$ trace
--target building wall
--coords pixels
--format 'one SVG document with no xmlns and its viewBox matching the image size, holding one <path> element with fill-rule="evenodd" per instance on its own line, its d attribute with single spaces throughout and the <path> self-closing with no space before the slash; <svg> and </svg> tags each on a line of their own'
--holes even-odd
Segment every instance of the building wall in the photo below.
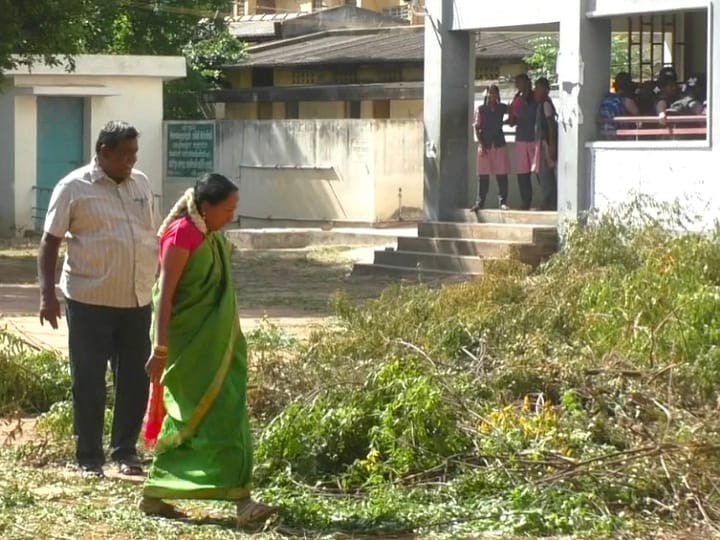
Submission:
<svg viewBox="0 0 720 540">
<path fill-rule="evenodd" d="M 422 215 L 422 166 L 424 150 L 422 120 L 393 120 L 380 123 L 374 120 L 373 124 L 383 128 L 375 130 L 374 138 L 375 152 L 375 170 L 381 172 L 375 179 L 375 217 L 377 221 L 386 221 L 395 220 L 400 216 Z"/>
<path fill-rule="evenodd" d="M 256 103 L 226 103 L 223 108 L 216 107 L 216 117 L 220 119 L 235 120 L 253 120 L 286 119 L 287 104 L 283 103 L 276 103 L 264 105 Z M 358 82 L 377 83 L 393 80 L 400 82 L 421 82 L 423 78 L 423 66 L 406 64 L 397 67 L 372 65 L 360 66 L 355 71 Z M 310 79 L 298 78 L 295 70 L 288 68 L 275 68 L 273 79 L 274 87 L 283 87 L 342 84 L 342 78 L 334 71 L 328 68 L 310 69 L 303 71 Z M 304 102 L 299 104 L 299 119 L 321 119 L 348 118 L 348 111 L 345 102 Z M 422 119 L 423 113 L 422 100 L 393 100 L 390 104 L 389 119 Z M 228 78 L 232 88 L 240 90 L 252 88 L 252 68 L 228 71 Z M 526 72 L 527 68 L 521 63 L 509 63 L 500 63 L 499 74 L 510 79 L 520 73 Z M 372 101 L 364 101 L 361 105 L 361 119 L 383 118 L 375 115 Z"/>
<path fill-rule="evenodd" d="M 679 200 L 689 216 L 702 216 L 701 224 L 712 227 L 720 212 L 720 187 L 714 174 L 707 172 L 717 170 L 717 165 L 720 161 L 718 152 L 710 148 L 689 147 L 685 148 L 665 146 L 653 148 L 613 147 L 609 144 L 595 143 L 591 149 L 593 166 L 592 179 L 593 206 L 602 210 L 615 205 L 629 202 L 638 193 L 656 200 L 671 203 Z"/>
<path fill-rule="evenodd" d="M 395 119 L 413 119 L 420 120 L 423 116 L 423 100 L 391 100 L 390 105 L 390 118 Z"/>
<path fill-rule="evenodd" d="M 346 110 L 344 101 L 333 101 L 331 102 L 300 102 L 298 107 L 300 119 L 340 119 L 345 118 L 345 114 Z"/>
<path fill-rule="evenodd" d="M 268 3 L 261 0 L 238 0 L 243 9 L 241 11 L 245 14 L 250 15 L 263 11 L 262 5 L 274 5 L 275 12 L 308 12 L 318 11 L 316 2 L 312 0 L 272 0 Z M 322 9 L 338 7 L 349 3 L 357 7 L 379 12 L 390 8 L 407 6 L 409 3 L 404 0 L 322 0 Z M 421 14 L 417 14 L 411 15 L 410 20 L 415 24 L 422 22 Z M 420 5 L 424 5 L 424 1 L 421 0 Z"/>
<path fill-rule="evenodd" d="M 223 118 L 229 120 L 257 120 L 258 115 L 257 112 L 258 107 L 256 103 L 229 103 L 225 105 L 224 115 L 220 115 L 220 111 L 216 110 L 216 114 L 218 118 Z"/>
<path fill-rule="evenodd" d="M 219 119 L 232 120 L 282 120 L 287 119 L 288 104 L 279 102 L 273 103 L 227 103 L 222 109 L 216 108 L 216 114 Z M 423 115 L 423 100 L 392 100 L 388 102 L 389 108 L 389 117 L 378 112 L 386 109 L 382 107 L 378 108 L 376 102 L 365 100 L 360 103 L 360 119 L 408 119 L 421 120 Z M 298 103 L 298 119 L 350 119 L 348 101 L 307 101 Z"/>
<path fill-rule="evenodd" d="M 554 29 L 561 18 L 561 14 L 564 7 L 564 2 L 538 2 L 534 0 L 503 0 L 501 9 L 478 9 L 478 0 L 452 0 L 453 8 L 453 15 L 452 26 L 453 30 L 472 29 L 494 29 L 520 27 L 541 27 L 549 24 L 548 29 Z"/>
<path fill-rule="evenodd" d="M 219 171 L 237 182 L 240 188 L 239 214 L 244 217 L 240 223 L 255 225 L 268 218 L 280 222 L 327 221 L 366 223 L 389 220 L 398 212 L 398 190 L 402 188 L 402 206 L 418 210 L 422 204 L 422 123 L 418 121 L 310 120 L 278 121 L 216 121 L 216 161 Z M 180 183 L 164 186 L 170 201 L 189 186 Z"/>
<path fill-rule="evenodd" d="M 21 234 L 26 230 L 34 229 L 33 213 L 32 209 L 35 205 L 36 195 L 34 190 L 36 173 L 37 151 L 36 137 L 37 129 L 36 100 L 35 96 L 15 96 L 15 152 L 14 185 L 15 232 Z"/>
</svg>

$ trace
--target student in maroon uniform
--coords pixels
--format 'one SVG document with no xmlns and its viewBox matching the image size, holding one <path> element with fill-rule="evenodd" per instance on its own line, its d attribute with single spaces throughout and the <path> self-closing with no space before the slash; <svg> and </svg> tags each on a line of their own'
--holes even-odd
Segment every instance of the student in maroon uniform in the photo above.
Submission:
<svg viewBox="0 0 720 540">
<path fill-rule="evenodd" d="M 540 78 L 536 81 L 535 92 L 535 97 L 537 105 L 535 129 L 535 152 L 533 162 L 533 172 L 537 174 L 541 189 L 541 201 L 540 210 L 557 210 L 557 181 L 556 170 L 558 155 L 558 127 L 556 110 L 549 95 L 550 87 L 549 81 L 545 78 Z"/>
<path fill-rule="evenodd" d="M 532 167 L 535 151 L 535 127 L 537 106 L 529 77 L 525 73 L 516 77 L 516 87 L 518 91 L 510 108 L 509 124 L 516 128 L 515 140 L 516 158 L 516 169 L 521 200 L 521 210 L 529 210 L 532 203 L 532 188 L 531 179 Z"/>
<path fill-rule="evenodd" d="M 509 156 L 503 131 L 504 118 L 508 111 L 508 107 L 500 101 L 499 89 L 495 84 L 488 88 L 484 104 L 479 107 L 475 114 L 473 125 L 478 143 L 477 158 L 478 191 L 476 201 L 471 210 L 476 212 L 484 207 L 489 188 L 490 176 L 495 175 L 498 185 L 500 210 L 510 209 L 507 205 L 508 193 L 508 176 L 510 168 Z"/>
</svg>

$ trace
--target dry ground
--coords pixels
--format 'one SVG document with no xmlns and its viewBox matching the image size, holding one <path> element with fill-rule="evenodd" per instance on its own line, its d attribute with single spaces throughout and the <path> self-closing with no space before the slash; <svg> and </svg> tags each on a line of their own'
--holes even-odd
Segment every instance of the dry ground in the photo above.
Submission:
<svg viewBox="0 0 720 540">
<path fill-rule="evenodd" d="M 350 277 L 353 262 L 371 257 L 373 248 L 324 247 L 292 250 L 240 251 L 234 254 L 234 272 L 243 330 L 252 331 L 265 317 L 295 337 L 303 337 L 313 325 L 320 324 L 329 314 L 329 301 L 336 292 L 342 291 L 355 301 L 362 301 L 377 296 L 391 280 L 369 277 Z M 0 315 L 3 319 L 0 323 L 23 336 L 31 342 L 49 348 L 65 350 L 66 334 L 63 325 L 58 333 L 41 326 L 37 319 L 38 296 L 36 272 L 37 241 L 25 240 L 0 242 Z"/>
</svg>

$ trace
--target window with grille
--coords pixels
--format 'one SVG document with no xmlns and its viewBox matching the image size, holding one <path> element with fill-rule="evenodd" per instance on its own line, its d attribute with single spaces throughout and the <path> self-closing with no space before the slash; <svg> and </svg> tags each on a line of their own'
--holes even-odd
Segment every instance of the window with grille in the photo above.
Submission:
<svg viewBox="0 0 720 540">
<path fill-rule="evenodd" d="M 334 79 L 335 83 L 340 84 L 354 84 L 358 82 L 358 79 L 356 70 L 351 68 L 337 70 L 334 74 Z"/>
<path fill-rule="evenodd" d="M 482 80 L 486 81 L 499 79 L 500 75 L 500 66 L 496 64 L 488 64 L 484 65 L 480 65 L 476 66 L 476 71 L 475 78 L 478 80 Z"/>
<path fill-rule="evenodd" d="M 675 58 L 683 58 L 685 42 L 679 39 L 679 16 L 675 14 L 663 14 L 644 17 L 634 17 L 628 19 L 628 32 L 627 36 L 628 50 L 628 69 L 635 80 L 640 82 L 653 79 L 662 67 L 675 64 Z"/>
<path fill-rule="evenodd" d="M 256 14 L 271 14 L 276 12 L 276 7 L 275 0 L 258 0 L 256 7 Z"/>
<path fill-rule="evenodd" d="M 383 9 L 383 13 L 388 16 L 405 19 L 407 20 L 410 19 L 410 12 L 409 8 L 406 4 L 405 6 L 396 6 L 388 8 Z"/>
<path fill-rule="evenodd" d="M 292 84 L 299 85 L 308 85 L 316 83 L 316 75 L 314 72 L 306 70 L 297 70 L 292 72 Z"/>
<path fill-rule="evenodd" d="M 380 73 L 380 78 L 382 82 L 398 82 L 402 81 L 402 70 L 399 68 L 395 68 L 393 69 L 387 69 Z"/>
<path fill-rule="evenodd" d="M 233 4 L 233 16 L 236 17 L 240 17 L 245 15 L 245 4 L 244 0 L 236 0 Z"/>
<path fill-rule="evenodd" d="M 602 137 L 614 140 L 701 140 L 707 138 L 710 119 L 707 113 L 707 81 L 711 79 L 712 66 L 709 62 L 710 45 L 708 39 L 711 29 L 708 25 L 709 15 L 707 9 L 682 12 L 649 14 L 613 21 L 619 28 L 611 34 L 610 82 L 621 72 L 628 72 L 633 85 L 623 89 L 627 93 L 634 92 L 635 102 L 643 121 L 623 119 L 623 115 L 606 123 L 600 124 Z M 666 85 L 668 95 L 662 95 L 663 89 L 657 80 L 663 68 L 673 68 L 678 79 L 676 85 Z M 658 120 L 657 104 L 660 97 L 667 107 L 678 107 L 677 111 L 662 121 Z M 597 92 L 607 93 L 607 87 L 603 85 Z M 681 96 L 688 100 L 686 105 L 680 100 Z"/>
</svg>

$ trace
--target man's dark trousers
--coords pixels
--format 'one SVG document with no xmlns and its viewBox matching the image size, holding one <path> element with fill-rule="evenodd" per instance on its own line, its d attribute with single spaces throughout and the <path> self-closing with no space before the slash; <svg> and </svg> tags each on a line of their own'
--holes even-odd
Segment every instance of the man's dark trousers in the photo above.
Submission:
<svg viewBox="0 0 720 540">
<path fill-rule="evenodd" d="M 102 442 L 106 393 L 105 376 L 109 360 L 113 374 L 115 400 L 110 445 L 110 458 L 117 462 L 136 455 L 136 447 L 148 398 L 149 382 L 144 366 L 151 352 L 150 332 L 151 305 L 135 308 L 118 308 L 85 304 L 66 299 L 66 313 L 69 332 L 69 350 L 72 381 L 74 424 L 77 448 L 76 455 L 79 465 L 102 465 L 105 461 Z"/>
</svg>

